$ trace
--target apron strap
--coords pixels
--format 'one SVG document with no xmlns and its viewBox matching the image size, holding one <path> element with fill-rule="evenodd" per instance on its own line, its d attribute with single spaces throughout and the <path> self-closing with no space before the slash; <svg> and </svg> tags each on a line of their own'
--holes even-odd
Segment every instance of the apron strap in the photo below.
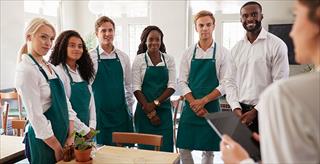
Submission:
<svg viewBox="0 0 320 164">
<path fill-rule="evenodd" d="M 166 68 L 167 66 L 166 61 L 162 52 L 160 52 L 160 53 L 165 65 Z M 145 52 L 145 60 L 147 67 L 149 67 L 147 59 L 147 52 Z"/>
<path fill-rule="evenodd" d="M 216 47 L 217 45 L 215 41 L 214 43 L 214 47 L 213 51 L 212 60 L 215 60 L 216 51 Z M 193 52 L 193 56 L 192 59 L 195 59 L 196 49 L 197 49 L 197 45 L 196 44 Z"/>
<path fill-rule="evenodd" d="M 47 75 L 44 70 L 33 57 L 31 54 L 28 54 L 28 55 L 33 61 L 37 66 L 38 67 L 40 71 L 47 81 L 49 81 L 49 79 Z"/>
<path fill-rule="evenodd" d="M 66 71 L 71 83 L 73 84 L 74 82 L 70 73 L 66 65 L 67 64 L 63 64 L 63 66 L 65 70 Z"/>
<path fill-rule="evenodd" d="M 99 47 L 98 45 L 96 49 L 98 58 L 97 60 L 99 64 L 100 60 L 101 62 L 100 57 L 99 51 Z"/>
</svg>

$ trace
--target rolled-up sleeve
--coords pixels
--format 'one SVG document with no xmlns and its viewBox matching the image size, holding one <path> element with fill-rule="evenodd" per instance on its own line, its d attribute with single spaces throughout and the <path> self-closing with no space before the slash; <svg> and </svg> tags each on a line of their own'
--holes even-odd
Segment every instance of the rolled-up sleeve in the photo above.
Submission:
<svg viewBox="0 0 320 164">
<path fill-rule="evenodd" d="M 186 94 L 191 92 L 191 90 L 188 85 L 189 83 L 188 79 L 189 75 L 190 67 L 190 62 L 188 57 L 186 57 L 188 52 L 187 50 L 183 55 L 181 60 L 180 67 L 180 71 L 178 81 L 178 85 L 181 90 L 182 94 L 182 95 L 186 95 Z"/>
<path fill-rule="evenodd" d="M 141 90 L 142 82 L 143 82 L 142 75 L 142 62 L 145 62 L 141 60 L 143 59 L 142 58 L 143 54 L 139 54 L 141 55 L 137 55 L 134 60 L 132 67 L 132 76 L 133 92 L 134 92 L 138 90 L 142 91 Z"/>
<path fill-rule="evenodd" d="M 168 55 L 167 56 L 167 65 L 169 73 L 169 78 L 167 88 L 171 88 L 175 90 L 176 88 L 176 71 L 175 62 L 173 58 L 174 57 L 172 57 Z"/>
</svg>

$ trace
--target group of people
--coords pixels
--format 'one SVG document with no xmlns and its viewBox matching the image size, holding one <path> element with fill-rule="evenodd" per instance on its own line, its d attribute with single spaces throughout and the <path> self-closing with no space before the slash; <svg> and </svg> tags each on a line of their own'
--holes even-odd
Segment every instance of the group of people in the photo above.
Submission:
<svg viewBox="0 0 320 164">
<path fill-rule="evenodd" d="M 95 33 L 99 43 L 95 49 L 88 51 L 80 34 L 72 29 L 61 33 L 53 44 L 56 34 L 54 27 L 44 18 L 35 18 L 28 25 L 25 32 L 25 44 L 21 47 L 16 74 L 16 87 L 26 109 L 29 122 L 26 135 L 26 153 L 31 163 L 55 163 L 63 158 L 63 147 L 73 144 L 73 130 L 90 138 L 92 130 L 99 130 L 96 140 L 98 144 L 112 145 L 112 132 L 134 132 L 163 135 L 163 141 L 160 151 L 173 152 L 173 124 L 170 97 L 176 90 L 176 74 L 174 58 L 166 53 L 166 48 L 163 41 L 164 35 L 158 26 L 146 26 L 141 35 L 137 54 L 131 68 L 129 56 L 114 46 L 115 24 L 109 17 L 102 16 L 95 22 Z M 193 149 L 203 151 L 201 163 L 213 163 L 213 151 L 221 150 L 223 159 L 226 163 L 253 162 L 243 148 L 228 136 L 223 136 L 222 141 L 203 118 L 206 113 L 220 112 L 219 97 L 225 95 L 233 111 L 251 130 L 260 134 L 263 162 L 285 162 L 308 161 L 319 162 L 320 145 L 319 136 L 319 102 L 319 72 L 298 76 L 290 80 L 280 80 L 288 78 L 289 68 L 286 45 L 282 40 L 262 28 L 261 23 L 263 18 L 262 7 L 259 3 L 251 1 L 244 4 L 240 10 L 241 22 L 246 32 L 244 38 L 238 42 L 230 52 L 219 43 L 215 42 L 212 34 L 215 28 L 215 19 L 212 13 L 204 10 L 197 13 L 194 18 L 195 29 L 199 34 L 199 41 L 186 50 L 181 60 L 178 84 L 186 102 L 180 118 L 176 145 L 180 151 L 181 163 L 194 163 L 191 153 Z M 312 63 L 319 67 L 320 63 L 319 45 L 320 41 L 320 0 L 296 0 L 297 18 L 291 34 L 295 44 L 296 59 L 301 63 Z M 43 57 L 54 46 L 48 62 Z M 134 95 L 138 103 L 133 116 L 132 110 L 134 100 Z M 154 149 L 146 145 L 138 145 L 143 149 Z M 267 87 L 274 82 L 273 86 Z"/>
</svg>

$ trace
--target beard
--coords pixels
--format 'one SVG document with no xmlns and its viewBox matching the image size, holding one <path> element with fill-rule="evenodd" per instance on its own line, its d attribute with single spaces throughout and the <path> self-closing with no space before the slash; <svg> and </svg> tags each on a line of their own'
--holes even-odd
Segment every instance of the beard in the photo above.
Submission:
<svg viewBox="0 0 320 164">
<path fill-rule="evenodd" d="M 260 29 L 261 27 L 261 21 L 255 20 L 254 24 L 255 22 L 255 26 L 251 28 L 248 28 L 247 25 L 248 23 L 245 22 L 242 24 L 244 28 L 247 32 L 254 32 Z"/>
</svg>

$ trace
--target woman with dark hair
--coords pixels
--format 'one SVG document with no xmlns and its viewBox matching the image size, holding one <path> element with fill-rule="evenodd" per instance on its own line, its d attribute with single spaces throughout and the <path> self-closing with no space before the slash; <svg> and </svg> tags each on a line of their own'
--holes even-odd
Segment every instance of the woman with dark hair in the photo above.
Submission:
<svg viewBox="0 0 320 164">
<path fill-rule="evenodd" d="M 176 84 L 175 81 L 176 76 L 174 59 L 166 53 L 166 49 L 163 40 L 164 35 L 160 29 L 156 26 L 148 26 L 143 31 L 140 38 L 141 42 L 139 46 L 138 54 L 135 59 L 132 66 L 133 80 L 133 86 L 134 94 L 138 102 L 136 109 L 134 118 L 136 131 L 140 133 L 157 134 L 163 136 L 163 143 L 160 149 L 162 151 L 173 152 L 173 126 L 171 108 L 170 97 L 175 91 Z M 153 149 L 152 147 L 144 145 L 139 145 L 139 148 L 146 149 Z"/>
<path fill-rule="evenodd" d="M 95 129 L 96 127 L 96 116 L 94 100 L 90 83 L 93 78 L 94 74 L 93 64 L 90 57 L 84 42 L 79 33 L 73 30 L 69 30 L 61 33 L 57 39 L 52 53 L 49 60 L 52 64 L 56 66 L 59 73 L 64 84 L 66 94 L 70 101 L 73 109 L 77 114 L 77 118 L 79 118 L 81 122 L 75 124 L 75 130 L 80 133 L 80 132 L 84 131 L 84 134 L 90 134 L 90 128 Z"/>
<path fill-rule="evenodd" d="M 320 105 L 319 101 L 320 97 L 320 42 L 320 0 L 296 0 L 294 12 L 296 17 L 290 36 L 292 37 L 295 47 L 295 57 L 298 62 L 302 64 L 314 64 L 316 67 L 316 71 L 292 77 L 286 80 L 282 80 L 273 84 L 266 89 L 260 97 L 259 108 L 259 122 L 260 136 L 262 163 L 320 163 L 320 131 L 319 127 L 320 121 Z M 228 136 L 224 135 L 220 146 L 223 159 L 225 163 L 255 163 L 249 157 L 247 152 L 237 143 Z"/>
</svg>

